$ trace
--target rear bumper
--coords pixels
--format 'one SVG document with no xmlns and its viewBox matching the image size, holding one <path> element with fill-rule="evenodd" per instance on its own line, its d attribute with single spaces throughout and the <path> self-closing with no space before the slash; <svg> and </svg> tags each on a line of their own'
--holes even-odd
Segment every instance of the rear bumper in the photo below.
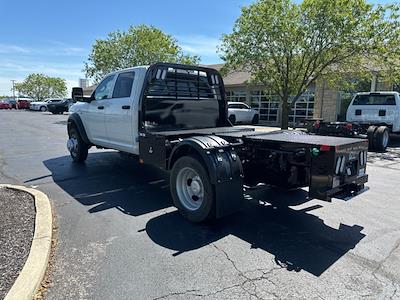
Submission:
<svg viewBox="0 0 400 300">
<path fill-rule="evenodd" d="M 360 187 L 368 181 L 368 175 L 363 175 L 363 176 L 350 180 L 341 185 L 326 191 L 324 194 L 325 194 L 325 199 L 321 199 L 324 200 L 330 200 L 330 198 L 335 196 L 336 195 L 348 192 L 349 193 L 354 192 L 358 192 Z"/>
</svg>

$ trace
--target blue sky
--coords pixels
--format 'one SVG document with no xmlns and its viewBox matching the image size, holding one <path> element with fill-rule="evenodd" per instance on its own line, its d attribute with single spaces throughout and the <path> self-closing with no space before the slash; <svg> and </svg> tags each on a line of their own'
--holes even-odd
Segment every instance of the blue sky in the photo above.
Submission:
<svg viewBox="0 0 400 300">
<path fill-rule="evenodd" d="M 91 46 L 96 39 L 104 38 L 108 33 L 119 29 L 125 30 L 131 25 L 146 24 L 155 26 L 177 38 L 184 51 L 201 56 L 203 63 L 219 63 L 220 59 L 216 53 L 216 48 L 222 34 L 230 32 L 234 22 L 240 14 L 240 7 L 248 5 L 252 0 L 203 0 L 199 1 L 183 0 L 152 0 L 148 1 L 138 0 L 116 0 L 112 1 L 76 0 L 63 1 L 59 0 L 24 0 L 0 0 L 0 95 L 11 95 L 11 78 L 21 82 L 29 73 L 38 72 L 66 79 L 69 88 L 77 85 L 78 78 L 85 76 L 82 72 L 83 66 L 90 52 Z M 386 1 L 372 1 L 376 3 L 382 3 Z"/>
</svg>

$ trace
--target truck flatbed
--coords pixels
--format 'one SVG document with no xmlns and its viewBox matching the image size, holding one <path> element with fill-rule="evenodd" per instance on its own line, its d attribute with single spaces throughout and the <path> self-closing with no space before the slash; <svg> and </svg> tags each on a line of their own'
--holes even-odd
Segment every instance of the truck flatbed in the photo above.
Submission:
<svg viewBox="0 0 400 300">
<path fill-rule="evenodd" d="M 282 143 L 291 143 L 308 145 L 313 146 L 326 145 L 335 147 L 338 146 L 348 145 L 354 143 L 359 143 L 361 139 L 355 138 L 350 138 L 326 136 L 311 135 L 297 131 L 287 130 L 281 130 L 275 127 L 251 126 L 234 126 L 232 127 L 222 127 L 187 130 L 165 131 L 161 131 L 153 132 L 153 134 L 168 137 L 183 137 L 197 135 L 215 135 L 224 138 L 239 138 L 248 141 L 268 141 Z"/>
</svg>

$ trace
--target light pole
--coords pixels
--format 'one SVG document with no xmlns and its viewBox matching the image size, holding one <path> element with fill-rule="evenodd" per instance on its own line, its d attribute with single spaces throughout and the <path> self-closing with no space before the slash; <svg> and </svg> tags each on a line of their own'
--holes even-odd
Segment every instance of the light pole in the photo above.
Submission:
<svg viewBox="0 0 400 300">
<path fill-rule="evenodd" d="M 16 102 L 15 93 L 15 84 L 16 80 L 11 80 L 12 84 L 13 98 L 16 104 L 16 109 L 18 109 L 18 103 Z"/>
</svg>

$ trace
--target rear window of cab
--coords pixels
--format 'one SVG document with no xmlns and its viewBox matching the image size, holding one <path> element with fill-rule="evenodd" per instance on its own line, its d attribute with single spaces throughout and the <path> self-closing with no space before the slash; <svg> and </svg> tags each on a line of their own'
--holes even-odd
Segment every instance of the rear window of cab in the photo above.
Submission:
<svg viewBox="0 0 400 300">
<path fill-rule="evenodd" d="M 393 95 L 357 95 L 353 101 L 353 105 L 396 105 L 395 96 Z"/>
</svg>

